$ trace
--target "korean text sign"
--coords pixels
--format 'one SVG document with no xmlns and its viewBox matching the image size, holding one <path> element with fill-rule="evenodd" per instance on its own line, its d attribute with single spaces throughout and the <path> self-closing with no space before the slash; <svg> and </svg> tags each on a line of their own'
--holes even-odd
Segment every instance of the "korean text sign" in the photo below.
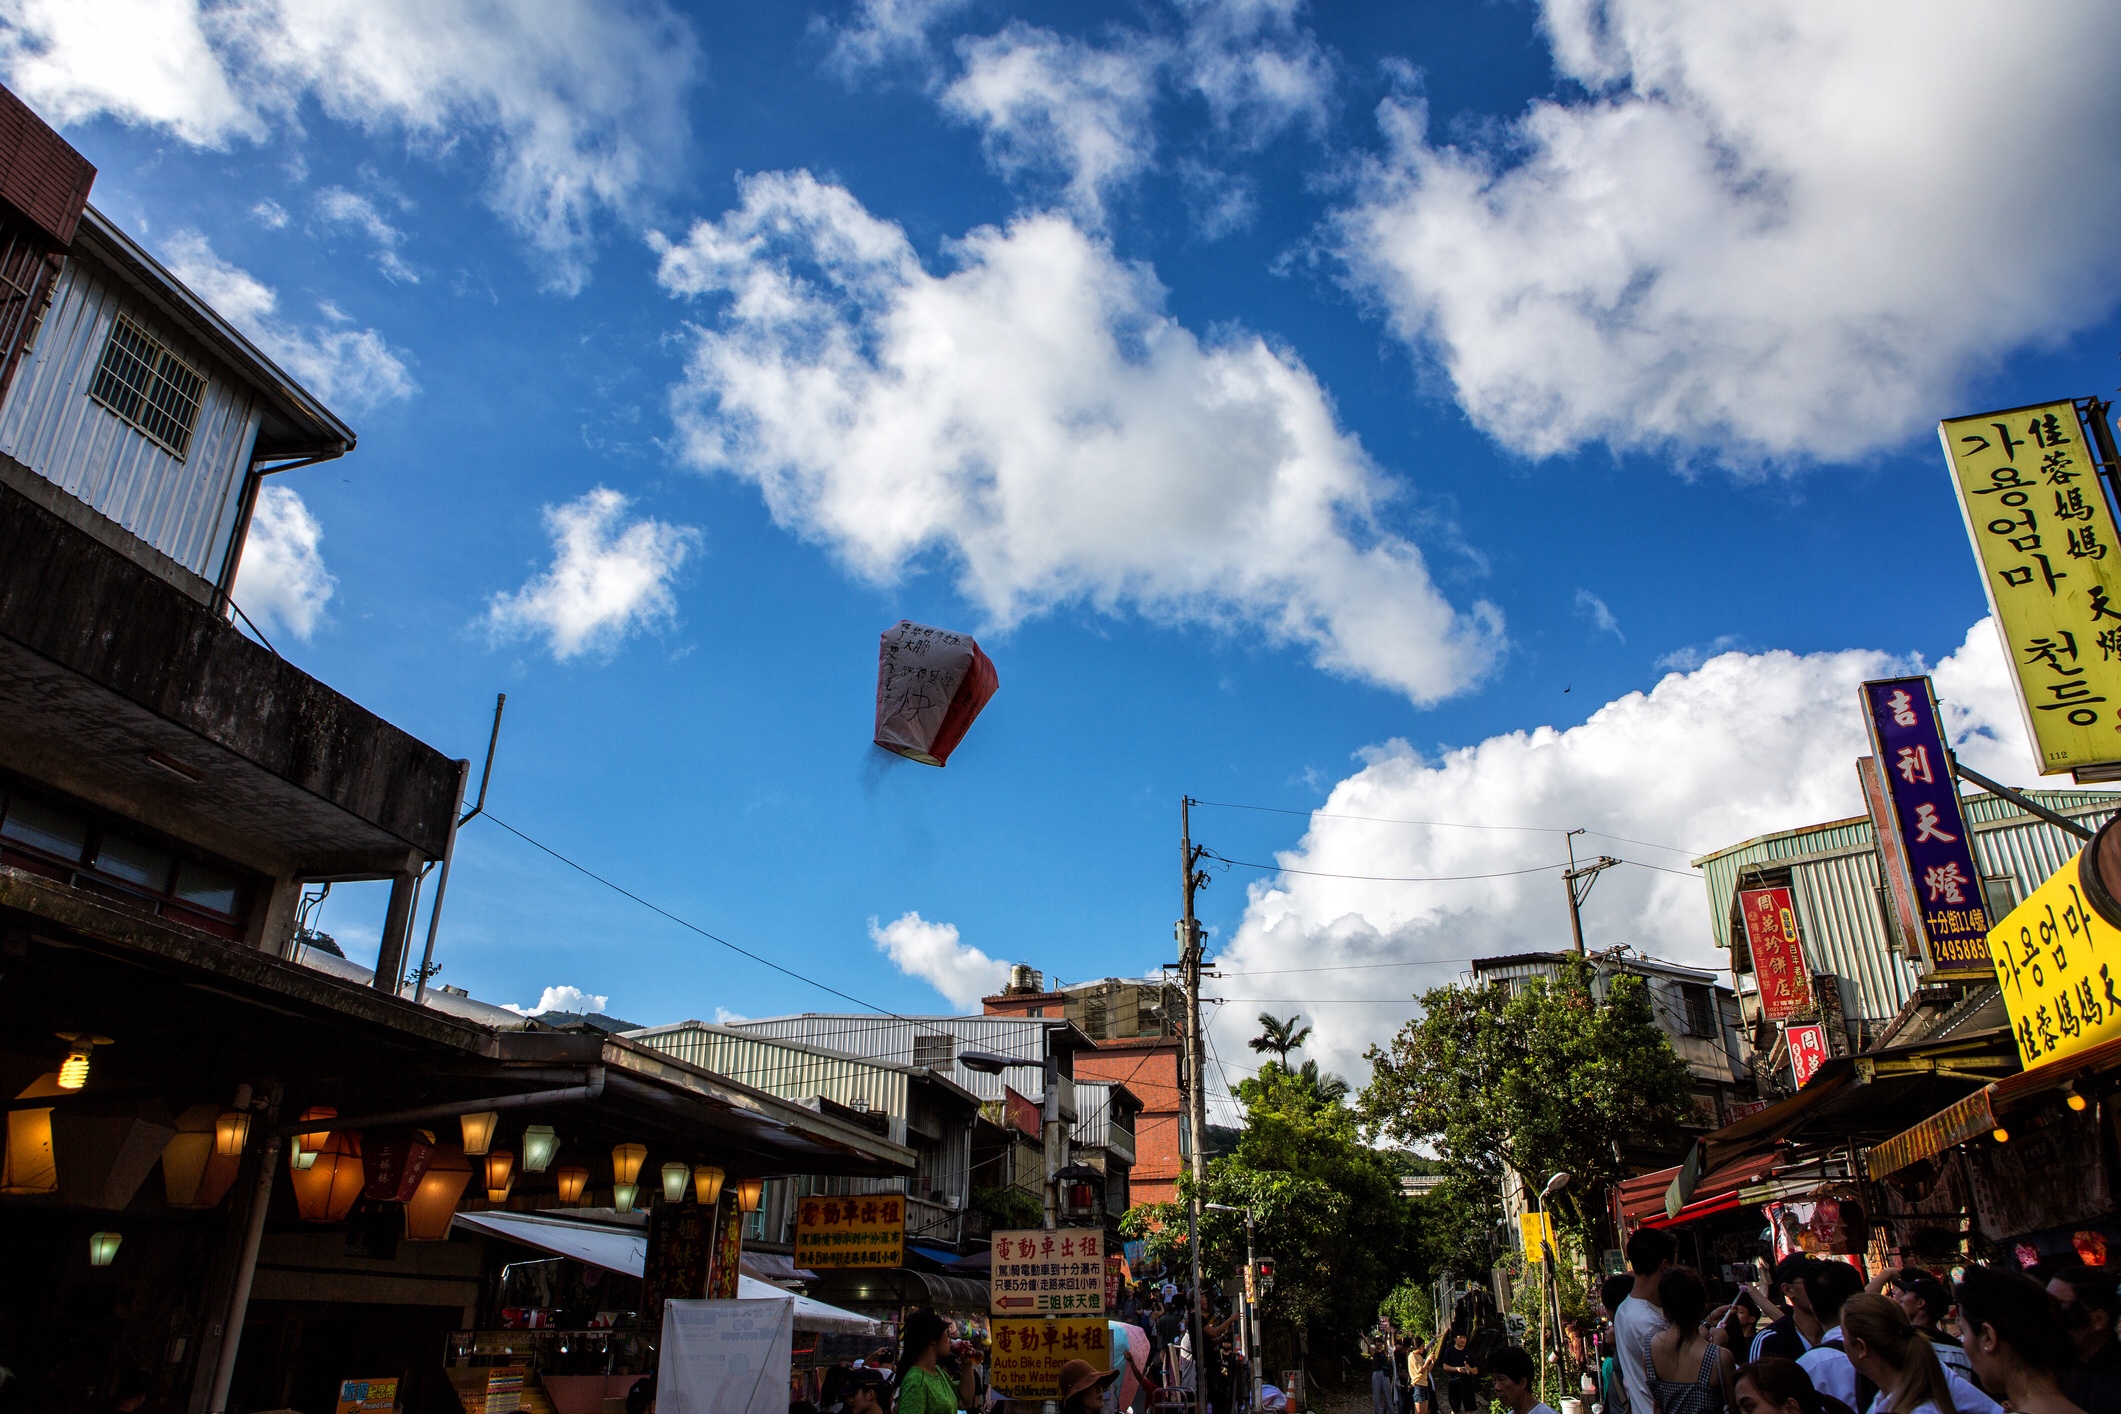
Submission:
<svg viewBox="0 0 2121 1414">
<path fill-rule="evenodd" d="M 2121 933 L 2095 914 L 2084 899 L 2079 874 L 2080 853 L 2049 878 L 1988 935 L 1988 944 L 2023 1066 L 2030 1069 L 2121 1035 Z"/>
<path fill-rule="evenodd" d="M 1111 1367 L 1108 1322 L 1101 1316 L 1045 1319 L 997 1318 L 991 1322 L 991 1378 L 994 1389 L 1011 1398 L 1050 1399 L 1057 1397 L 1059 1370 L 1070 1360 L 1082 1359 L 1100 1372 Z"/>
<path fill-rule="evenodd" d="M 2009 653 L 2019 696 L 2044 774 L 2121 759 L 2121 561 L 2115 519 L 2096 472 L 2095 455 L 2074 404 L 2064 401 L 1941 422 L 1940 433 L 1991 605 Z"/>
<path fill-rule="evenodd" d="M 1104 1313 L 1105 1307 L 1104 1233 L 1095 1229 L 1002 1230 L 993 1233 L 990 1281 L 991 1312 L 1000 1315 Z"/>
<path fill-rule="evenodd" d="M 1808 971 L 1802 955 L 1791 896 L 1786 887 L 1740 891 L 1740 907 L 1764 1014 L 1770 1020 L 1782 1020 L 1810 1009 L 1813 1001 Z"/>
<path fill-rule="evenodd" d="M 1878 841 L 1881 852 L 1892 851 L 1915 887 L 1922 948 L 1932 974 L 1988 973 L 1987 935 L 1990 925 L 1981 883 L 1929 680 L 1925 676 L 1865 682 L 1860 689 L 1868 728 L 1897 830 Z"/>
<path fill-rule="evenodd" d="M 798 1212 L 795 1264 L 807 1269 L 836 1268 L 895 1267 L 902 1265 L 905 1222 L 903 1196 L 895 1194 L 803 1198 Z"/>
<path fill-rule="evenodd" d="M 1815 1075 L 1828 1057 L 1827 1035 L 1823 1025 L 1813 1024 L 1787 1028 L 1788 1047 L 1795 1081 L 1799 1090 Z"/>
</svg>

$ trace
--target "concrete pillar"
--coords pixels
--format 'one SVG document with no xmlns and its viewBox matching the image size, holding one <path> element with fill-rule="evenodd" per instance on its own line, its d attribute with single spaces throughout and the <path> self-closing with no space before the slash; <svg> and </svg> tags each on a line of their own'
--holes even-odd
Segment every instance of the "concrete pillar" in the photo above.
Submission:
<svg viewBox="0 0 2121 1414">
<path fill-rule="evenodd" d="M 413 911 L 417 875 L 411 871 L 392 874 L 392 887 L 381 940 L 374 982 L 376 989 L 397 994 L 404 966 Z"/>
</svg>

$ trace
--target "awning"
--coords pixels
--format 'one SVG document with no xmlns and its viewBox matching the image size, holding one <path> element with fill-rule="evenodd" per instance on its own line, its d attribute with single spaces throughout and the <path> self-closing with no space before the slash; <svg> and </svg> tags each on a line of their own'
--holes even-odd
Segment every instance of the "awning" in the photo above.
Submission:
<svg viewBox="0 0 2121 1414">
<path fill-rule="evenodd" d="M 900 1268 L 852 1268 L 821 1271 L 812 1289 L 821 1296 L 840 1303 L 882 1306 L 928 1306 L 941 1313 L 986 1313 L 989 1309 L 988 1282 Z"/>
<path fill-rule="evenodd" d="M 1677 1166 L 1624 1180 L 1619 1186 L 1619 1205 L 1622 1216 L 1640 1226 L 1664 1226 L 1681 1225 L 1740 1205 L 1739 1190 L 1746 1185 L 1767 1177 L 1775 1164 L 1772 1152 L 1751 1152 L 1729 1161 L 1703 1176 L 1696 1185 L 1688 1202 L 1672 1215 L 1667 1214 L 1666 1193 L 1681 1169 Z"/>
<path fill-rule="evenodd" d="M 2065 1087 L 2083 1077 L 2121 1067 L 2121 1037 L 1993 1082 L 1874 1146 L 1869 1153 L 1869 1173 L 1874 1180 L 1993 1131 L 2009 1111 Z"/>
<path fill-rule="evenodd" d="M 457 1213 L 455 1224 L 617 1273 L 639 1278 L 645 1273 L 646 1229 L 624 1228 L 528 1213 Z M 795 1302 L 794 1323 L 798 1331 L 874 1335 L 882 1330 L 882 1323 L 739 1273 L 738 1299 L 791 1299 Z"/>
<path fill-rule="evenodd" d="M 806 1282 L 815 1279 L 815 1273 L 795 1266 L 791 1257 L 778 1253 L 746 1250 L 741 1253 L 740 1269 L 743 1273 L 770 1283 Z"/>
</svg>

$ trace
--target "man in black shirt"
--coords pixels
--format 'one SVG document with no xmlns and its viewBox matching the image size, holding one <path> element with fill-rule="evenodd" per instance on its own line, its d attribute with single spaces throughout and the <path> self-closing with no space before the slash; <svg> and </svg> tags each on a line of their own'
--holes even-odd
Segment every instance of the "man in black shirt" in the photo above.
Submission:
<svg viewBox="0 0 2121 1414">
<path fill-rule="evenodd" d="M 1745 1358 L 1746 1363 L 1774 1355 L 1796 1360 L 1812 1348 L 1824 1334 L 1824 1327 L 1814 1315 L 1803 1279 L 1814 1259 L 1796 1252 L 1774 1264 L 1771 1274 L 1773 1288 L 1786 1311 L 1780 1319 L 1758 1331 Z"/>
<path fill-rule="evenodd" d="M 2058 1372 L 2058 1382 L 2063 1393 L 2086 1414 L 2121 1414 L 2121 1341 L 2117 1341 L 2116 1325 L 2121 1323 L 2121 1294 L 2117 1294 L 2116 1277 L 2111 1273 L 2073 1265 L 2054 1274 L 2047 1289 L 2061 1304 L 2077 1358 L 2076 1363 Z"/>
</svg>

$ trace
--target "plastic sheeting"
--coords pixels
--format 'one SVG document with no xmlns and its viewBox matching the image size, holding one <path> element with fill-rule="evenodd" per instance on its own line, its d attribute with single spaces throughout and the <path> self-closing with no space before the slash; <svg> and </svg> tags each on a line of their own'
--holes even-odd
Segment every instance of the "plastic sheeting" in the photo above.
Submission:
<svg viewBox="0 0 2121 1414">
<path fill-rule="evenodd" d="M 998 687 L 998 675 L 993 664 L 969 636 L 903 620 L 881 636 L 874 744 L 915 761 L 941 768 Z"/>
<path fill-rule="evenodd" d="M 658 1414 L 786 1414 L 792 1364 L 793 1303 L 738 1300 L 679 1300 L 665 1303 L 656 1391 Z"/>
</svg>

